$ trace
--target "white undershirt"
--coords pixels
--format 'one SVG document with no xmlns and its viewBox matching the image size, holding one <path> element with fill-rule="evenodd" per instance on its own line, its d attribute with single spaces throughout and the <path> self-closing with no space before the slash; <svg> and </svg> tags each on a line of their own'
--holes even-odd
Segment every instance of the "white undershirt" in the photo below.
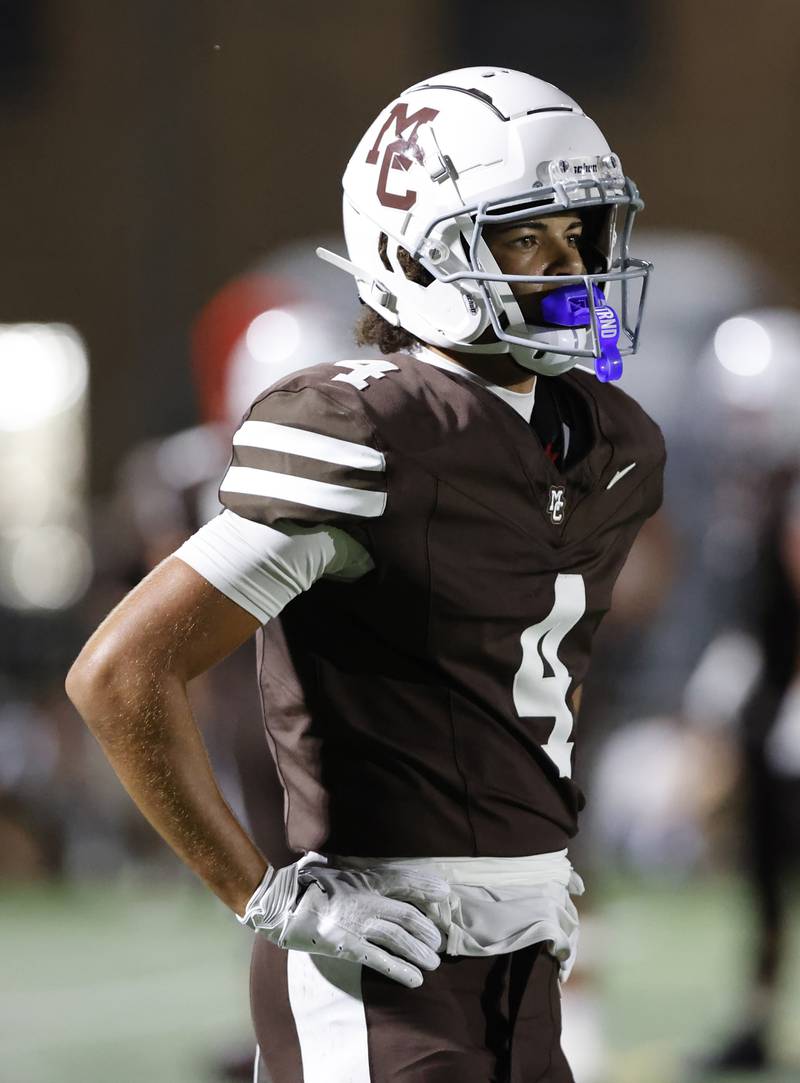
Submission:
<svg viewBox="0 0 800 1083">
<path fill-rule="evenodd" d="M 373 568 L 374 564 L 367 550 L 344 530 L 324 524 L 306 527 L 283 519 L 276 527 L 256 523 L 227 509 L 196 531 L 174 554 L 201 575 L 217 589 L 254 616 L 263 624 L 280 613 L 287 603 L 325 576 L 340 579 L 357 579 Z M 481 385 L 511 406 L 525 421 L 530 421 L 534 403 L 535 387 L 529 392 L 515 392 L 491 383 L 455 362 L 422 345 L 414 354 L 417 360 L 466 377 Z"/>
<path fill-rule="evenodd" d="M 531 419 L 535 398 L 535 377 L 533 388 L 528 392 L 515 392 L 501 386 L 490 383 L 469 369 L 434 351 L 426 346 L 419 346 L 413 355 L 416 359 L 432 365 L 445 371 L 450 371 L 466 377 L 479 384 L 510 405 L 528 423 Z"/>
</svg>

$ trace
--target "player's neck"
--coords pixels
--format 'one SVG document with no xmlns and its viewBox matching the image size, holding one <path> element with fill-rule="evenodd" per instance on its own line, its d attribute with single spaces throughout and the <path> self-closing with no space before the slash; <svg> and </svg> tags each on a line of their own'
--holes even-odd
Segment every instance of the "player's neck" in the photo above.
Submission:
<svg viewBox="0 0 800 1083">
<path fill-rule="evenodd" d="M 526 393 L 534 389 L 537 376 L 519 365 L 507 354 L 490 355 L 466 353 L 432 346 L 427 346 L 430 350 L 466 368 L 488 382 L 515 392 Z"/>
</svg>

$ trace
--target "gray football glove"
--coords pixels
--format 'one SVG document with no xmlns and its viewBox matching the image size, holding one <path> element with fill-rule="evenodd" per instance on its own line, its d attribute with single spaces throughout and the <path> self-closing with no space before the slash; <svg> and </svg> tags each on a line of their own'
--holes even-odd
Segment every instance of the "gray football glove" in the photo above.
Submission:
<svg viewBox="0 0 800 1083">
<path fill-rule="evenodd" d="M 448 897 L 450 887 L 446 881 L 420 869 L 398 868 L 378 863 L 364 870 L 330 868 L 325 857 L 311 851 L 294 864 L 277 871 L 271 867 L 249 901 L 240 923 L 255 929 L 283 948 L 346 959 L 369 967 L 412 989 L 422 984 L 423 976 L 420 969 L 435 970 L 441 961 L 436 952 L 443 944 L 439 930 L 423 911 Z"/>
</svg>

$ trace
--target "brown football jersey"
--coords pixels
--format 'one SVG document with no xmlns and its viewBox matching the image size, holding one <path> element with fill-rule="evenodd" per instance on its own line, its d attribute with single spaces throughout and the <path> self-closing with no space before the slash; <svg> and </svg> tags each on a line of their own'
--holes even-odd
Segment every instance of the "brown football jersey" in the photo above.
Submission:
<svg viewBox="0 0 800 1083">
<path fill-rule="evenodd" d="M 404 355 L 382 360 L 319 365 L 282 380 L 256 401 L 234 440 L 233 460 L 219 492 L 222 502 L 238 514 L 268 524 L 283 518 L 305 523 L 324 522 L 347 529 L 370 550 L 376 568 L 356 581 L 320 580 L 259 632 L 258 665 L 267 737 L 284 787 L 288 841 L 292 848 L 358 856 L 520 856 L 562 849 L 575 832 L 583 797 L 571 777 L 575 727 L 571 697 L 586 675 L 594 632 L 609 606 L 614 583 L 641 524 L 660 505 L 665 451 L 659 428 L 630 397 L 581 370 L 538 381 L 537 402 L 563 402 L 585 431 L 571 435 L 579 454 L 564 453 L 560 469 L 531 424 L 479 382 Z"/>
</svg>

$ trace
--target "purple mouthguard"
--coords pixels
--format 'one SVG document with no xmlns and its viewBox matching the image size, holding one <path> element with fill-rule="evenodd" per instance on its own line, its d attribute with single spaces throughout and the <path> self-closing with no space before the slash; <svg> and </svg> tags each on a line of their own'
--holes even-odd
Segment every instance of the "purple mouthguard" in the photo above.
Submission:
<svg viewBox="0 0 800 1083">
<path fill-rule="evenodd" d="M 601 351 L 601 355 L 595 359 L 595 375 L 602 382 L 617 381 L 622 376 L 623 364 L 618 345 L 620 322 L 616 312 L 606 301 L 604 294 L 597 286 L 592 285 Z M 564 327 L 586 327 L 592 325 L 587 289 L 582 285 L 569 285 L 547 292 L 542 296 L 541 307 L 542 317 L 546 323 Z"/>
</svg>

